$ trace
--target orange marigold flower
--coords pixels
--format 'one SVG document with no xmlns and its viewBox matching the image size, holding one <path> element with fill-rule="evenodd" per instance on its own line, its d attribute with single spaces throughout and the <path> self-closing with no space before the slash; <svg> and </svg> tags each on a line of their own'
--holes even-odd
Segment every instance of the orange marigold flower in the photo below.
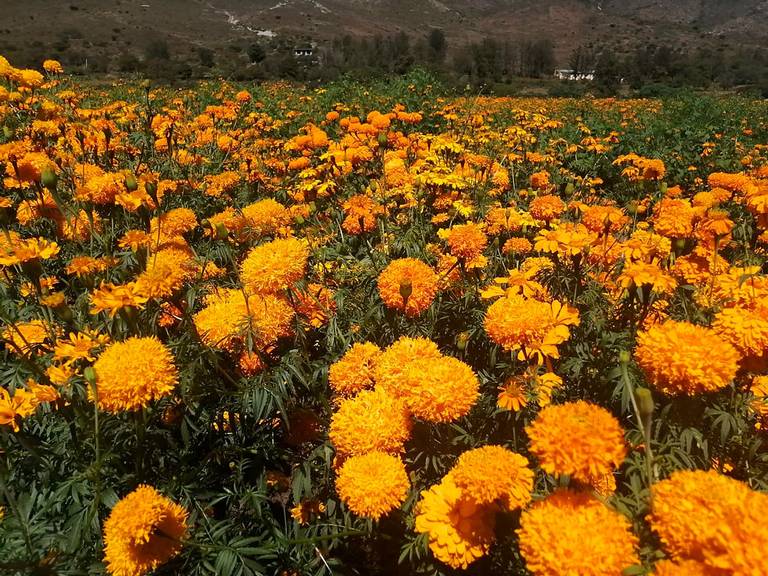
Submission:
<svg viewBox="0 0 768 576">
<path fill-rule="evenodd" d="M 638 334 L 635 355 L 638 364 L 652 384 L 666 394 L 674 395 L 681 394 L 692 395 L 705 392 L 714 392 L 728 385 L 736 375 L 740 355 L 737 350 L 714 330 L 686 322 L 669 320 L 661 324 L 656 324 L 649 329 Z"/>
<path fill-rule="evenodd" d="M 187 513 L 185 509 L 162 495 L 155 489 L 146 485 L 140 485 L 137 489 L 126 496 L 115 505 L 104 524 L 105 560 L 108 572 L 113 576 L 143 576 L 167 561 L 180 551 L 187 528 Z"/>
<path fill-rule="evenodd" d="M 297 290 L 296 295 L 295 309 L 297 314 L 308 322 L 309 326 L 316 328 L 320 328 L 328 323 L 329 319 L 336 312 L 336 303 L 334 299 L 334 292 L 329 288 L 320 284 L 314 283 L 309 283 L 305 289 Z"/>
<path fill-rule="evenodd" d="M 329 367 L 329 384 L 334 392 L 346 396 L 353 395 L 362 390 L 374 386 L 374 368 L 383 351 L 374 343 L 368 342 L 364 343 L 356 343 L 346 352 L 342 358 Z"/>
<path fill-rule="evenodd" d="M 692 236 L 696 217 L 696 212 L 688 200 L 673 198 L 663 198 L 656 206 L 653 219 L 654 231 L 658 234 L 671 238 L 687 238 Z"/>
<path fill-rule="evenodd" d="M 27 355 L 32 353 L 41 354 L 48 348 L 44 343 L 50 338 L 50 334 L 44 323 L 40 320 L 35 319 L 30 321 L 22 322 L 18 322 L 7 326 L 0 334 L 5 341 L 11 345 L 10 348 L 14 353 L 19 354 Z"/>
<path fill-rule="evenodd" d="M 530 501 L 534 478 L 534 473 L 529 467 L 529 462 L 525 457 L 500 446 L 490 445 L 463 452 L 449 474 L 455 485 L 480 505 L 498 502 L 506 509 L 511 511 L 524 506 Z"/>
<path fill-rule="evenodd" d="M 622 574 L 624 570 L 640 563 L 636 551 L 638 540 L 631 530 L 631 523 L 627 518 L 611 509 L 590 494 L 561 488 L 542 501 L 536 503 L 522 513 L 518 531 L 520 552 L 525 560 L 527 568 L 536 576 L 562 576 L 568 574 L 583 576 L 614 576 Z"/>
<path fill-rule="evenodd" d="M 336 487 L 341 499 L 356 515 L 376 520 L 401 505 L 407 496 L 410 484 L 404 464 L 398 457 L 382 452 L 374 451 L 366 454 L 351 457 L 345 461 L 338 473 L 336 480 Z"/>
<path fill-rule="evenodd" d="M 622 427 L 613 415 L 602 407 L 583 401 L 578 401 L 559 405 L 549 405 L 541 411 L 534 422 L 526 428 L 530 441 L 530 450 L 538 459 L 542 469 L 553 475 L 568 475 L 586 482 L 595 477 L 610 473 L 621 464 L 626 456 L 627 450 Z"/>
<path fill-rule="evenodd" d="M 293 287 L 295 283 L 302 279 L 305 273 L 309 252 L 306 242 L 290 237 L 283 239 L 277 239 L 252 248 L 241 265 L 241 277 L 245 287 L 254 292 L 264 294 L 273 294 L 282 292 Z"/>
<path fill-rule="evenodd" d="M 405 312 L 406 316 L 411 317 L 418 316 L 430 306 L 437 292 L 438 278 L 433 269 L 423 262 L 414 258 L 403 258 L 392 261 L 380 274 L 378 278 L 378 285 L 380 296 L 388 308 Z"/>
<path fill-rule="evenodd" d="M 330 423 L 329 437 L 339 455 L 353 456 L 375 451 L 397 454 L 402 451 L 404 443 L 409 439 L 411 431 L 411 420 L 404 402 L 380 389 L 362 391 L 355 397 L 343 400 L 334 414 Z"/>
<path fill-rule="evenodd" d="M 713 330 L 738 350 L 742 357 L 741 364 L 746 368 L 756 371 L 762 371 L 767 367 L 768 361 L 768 306 L 761 301 L 750 306 L 738 305 L 725 308 L 716 314 L 712 326 Z"/>
<path fill-rule="evenodd" d="M 713 570 L 706 564 L 693 560 L 686 560 L 678 562 L 670 560 L 663 560 L 656 563 L 654 567 L 654 574 L 657 576 L 720 576 L 722 572 Z"/>
<path fill-rule="evenodd" d="M 102 283 L 99 288 L 94 290 L 90 297 L 93 306 L 90 311 L 94 315 L 107 310 L 112 318 L 121 310 L 125 308 L 142 308 L 149 298 L 139 293 L 135 282 L 130 282 L 123 285 L 117 285 L 110 283 Z"/>
<path fill-rule="evenodd" d="M 519 350 L 518 359 L 523 360 L 535 358 L 542 362 L 544 357 L 559 358 L 558 346 L 570 337 L 569 325 L 578 325 L 579 321 L 578 311 L 574 308 L 556 301 L 549 303 L 517 296 L 498 298 L 487 310 L 484 322 L 485 329 L 491 339 L 506 350 L 512 351 Z"/>
<path fill-rule="evenodd" d="M 351 197 L 343 203 L 345 218 L 342 224 L 343 230 L 350 234 L 357 235 L 375 230 L 378 216 L 384 214 L 384 208 L 367 195 L 360 194 Z"/>
<path fill-rule="evenodd" d="M 533 248 L 531 242 L 526 238 L 513 237 L 506 240 L 502 248 L 502 253 L 506 255 L 517 254 L 528 254 Z"/>
<path fill-rule="evenodd" d="M 403 399 L 414 416 L 430 422 L 450 422 L 466 415 L 475 403 L 479 395 L 479 381 L 470 366 L 453 357 L 443 356 L 434 358 L 423 358 L 415 362 L 410 362 L 398 379 L 389 379 L 384 382 L 379 382 L 378 385 L 393 395 Z"/>
<path fill-rule="evenodd" d="M 169 395 L 178 383 L 178 371 L 174 363 L 173 354 L 155 337 L 131 337 L 126 340 L 109 345 L 96 361 L 93 367 L 96 374 L 97 404 L 103 410 L 114 412 L 143 408 L 153 401 Z M 93 401 L 93 389 L 89 389 L 89 395 Z"/>
<path fill-rule="evenodd" d="M 533 189 L 538 190 L 543 190 L 547 189 L 550 185 L 550 176 L 548 172 L 544 171 L 540 171 L 532 174 L 530 178 L 530 184 Z"/>
<path fill-rule="evenodd" d="M 480 256 L 488 243 L 488 239 L 483 230 L 482 226 L 475 223 L 467 223 L 453 226 L 444 233 L 445 240 L 448 245 L 451 255 L 463 261 L 468 261 Z"/>
<path fill-rule="evenodd" d="M 665 550 L 674 561 L 694 561 L 704 564 L 712 571 L 706 574 L 758 575 L 765 572 L 764 550 L 768 549 L 768 530 L 764 518 L 764 511 L 768 505 L 768 495 L 751 490 L 746 484 L 713 471 L 675 471 L 669 478 L 653 485 L 653 507 L 647 519 L 659 537 Z"/>
<path fill-rule="evenodd" d="M 542 220 L 548 222 L 553 219 L 558 218 L 562 214 L 566 207 L 564 202 L 557 195 L 544 195 L 536 197 L 532 200 L 529 207 L 529 211 L 532 216 L 538 220 Z"/>
<path fill-rule="evenodd" d="M 399 382 L 405 375 L 410 368 L 412 364 L 416 364 L 428 359 L 440 358 L 442 355 L 434 342 L 425 338 L 418 338 L 402 337 L 385 350 L 377 360 L 374 367 L 375 382 L 379 386 L 386 389 L 398 390 Z"/>
<path fill-rule="evenodd" d="M 453 568 L 465 569 L 474 561 L 487 554 L 494 540 L 495 514 L 497 509 L 495 505 L 479 505 L 468 495 L 455 484 L 449 474 L 440 483 L 421 493 L 421 499 L 415 508 L 415 531 L 428 534 L 430 549 L 437 559 Z"/>
<path fill-rule="evenodd" d="M 506 410 L 517 411 L 524 407 L 528 404 L 528 395 L 523 377 L 512 377 L 507 380 L 504 385 L 500 386 L 498 396 L 497 403 L 498 407 Z"/>
</svg>

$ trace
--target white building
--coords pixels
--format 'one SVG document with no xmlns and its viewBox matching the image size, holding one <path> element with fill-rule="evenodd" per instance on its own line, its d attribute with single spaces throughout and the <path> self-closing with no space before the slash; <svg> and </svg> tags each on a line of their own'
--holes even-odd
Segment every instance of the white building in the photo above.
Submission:
<svg viewBox="0 0 768 576">
<path fill-rule="evenodd" d="M 593 81 L 595 78 L 595 70 L 591 70 L 580 72 L 570 69 L 557 69 L 554 73 L 554 77 L 560 80 L 577 81 Z"/>
</svg>

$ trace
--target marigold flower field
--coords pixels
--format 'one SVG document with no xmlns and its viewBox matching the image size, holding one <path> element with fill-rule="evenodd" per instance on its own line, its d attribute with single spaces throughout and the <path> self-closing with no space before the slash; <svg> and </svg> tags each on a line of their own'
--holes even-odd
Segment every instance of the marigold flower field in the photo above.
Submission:
<svg viewBox="0 0 768 576">
<path fill-rule="evenodd" d="M 424 72 L 379 83 L 342 80 L 319 90 L 285 83 L 238 85 L 215 80 L 175 89 L 127 79 L 110 84 L 68 77 L 57 62 L 45 61 L 44 73 L 18 69 L 0 56 L 0 355 L 0 573 L 134 576 L 155 575 L 454 574 L 765 576 L 766 572 L 768 485 L 768 103 L 732 96 L 692 95 L 671 100 L 521 99 L 449 94 Z"/>
</svg>

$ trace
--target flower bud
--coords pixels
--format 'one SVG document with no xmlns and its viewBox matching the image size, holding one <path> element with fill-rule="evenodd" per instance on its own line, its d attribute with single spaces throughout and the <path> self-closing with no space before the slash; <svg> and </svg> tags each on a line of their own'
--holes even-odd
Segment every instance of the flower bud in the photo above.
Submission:
<svg viewBox="0 0 768 576">
<path fill-rule="evenodd" d="M 623 350 L 619 352 L 619 362 L 622 364 L 628 364 L 631 359 L 631 355 L 629 351 Z"/>
<path fill-rule="evenodd" d="M 409 280 L 404 280 L 400 282 L 399 290 L 400 294 L 405 303 L 412 293 L 413 289 L 412 282 Z"/>
<path fill-rule="evenodd" d="M 469 333 L 465 331 L 458 334 L 457 339 L 457 348 L 461 351 L 465 350 L 469 340 Z"/>
<path fill-rule="evenodd" d="M 95 370 L 92 366 L 89 366 L 84 369 L 83 374 L 85 380 L 91 385 L 95 385 L 97 378 Z"/>
<path fill-rule="evenodd" d="M 127 174 L 125 177 L 125 186 L 128 191 L 131 192 L 135 191 L 138 187 L 138 182 L 133 174 Z"/>
<path fill-rule="evenodd" d="M 57 184 L 58 178 L 54 170 L 49 167 L 45 167 L 41 174 L 41 184 L 47 189 L 52 190 L 56 188 Z"/>
<path fill-rule="evenodd" d="M 647 388 L 642 387 L 636 389 L 634 394 L 640 417 L 646 430 L 650 430 L 651 421 L 655 406 L 651 391 Z"/>
</svg>

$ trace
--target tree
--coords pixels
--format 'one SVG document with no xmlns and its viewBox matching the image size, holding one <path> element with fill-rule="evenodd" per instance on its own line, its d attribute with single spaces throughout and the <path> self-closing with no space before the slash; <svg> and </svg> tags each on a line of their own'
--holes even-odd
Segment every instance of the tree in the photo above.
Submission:
<svg viewBox="0 0 768 576">
<path fill-rule="evenodd" d="M 447 43 L 445 35 L 441 29 L 433 28 L 430 32 L 427 38 L 429 50 L 429 59 L 436 63 L 441 63 L 444 61 L 447 50 Z"/>
<path fill-rule="evenodd" d="M 168 45 L 166 41 L 162 39 L 155 39 L 148 43 L 145 48 L 145 56 L 146 60 L 170 60 L 170 54 Z"/>
<path fill-rule="evenodd" d="M 264 60 L 266 56 L 266 52 L 263 46 L 257 43 L 253 43 L 248 47 L 247 52 L 249 58 L 251 63 L 260 63 Z"/>
</svg>

